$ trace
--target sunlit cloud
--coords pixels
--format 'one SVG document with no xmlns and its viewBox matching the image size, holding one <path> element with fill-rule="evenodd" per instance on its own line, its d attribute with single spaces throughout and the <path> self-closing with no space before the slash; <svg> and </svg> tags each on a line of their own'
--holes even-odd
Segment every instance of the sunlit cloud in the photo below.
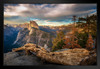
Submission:
<svg viewBox="0 0 100 69">
<path fill-rule="evenodd" d="M 82 16 L 86 16 L 87 14 L 89 15 L 97 12 L 96 9 L 97 9 L 97 5 L 95 4 L 5 4 L 4 7 L 4 19 L 10 22 L 11 21 L 15 22 L 14 23 L 18 22 L 16 23 L 23 23 L 28 22 L 33 19 L 34 21 L 35 19 L 37 23 L 41 25 L 48 25 L 46 24 L 52 25 L 56 24 L 58 25 L 67 24 L 72 22 L 71 20 L 73 15 L 77 15 L 78 17 Z"/>
</svg>

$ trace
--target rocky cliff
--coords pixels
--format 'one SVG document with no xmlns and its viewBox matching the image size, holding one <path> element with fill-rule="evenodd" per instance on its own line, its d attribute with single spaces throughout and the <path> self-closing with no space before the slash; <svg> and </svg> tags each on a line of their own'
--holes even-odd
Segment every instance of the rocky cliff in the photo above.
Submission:
<svg viewBox="0 0 100 69">
<path fill-rule="evenodd" d="M 96 61 L 97 57 L 96 50 L 93 50 L 89 51 L 83 48 L 78 48 L 65 50 L 61 51 L 63 50 L 56 52 L 49 52 L 42 47 L 40 46 L 36 47 L 36 44 L 27 43 L 29 44 L 25 44 L 24 46 L 18 48 L 14 48 L 12 51 L 12 52 L 5 53 L 4 56 L 4 65 L 20 65 L 18 66 L 25 65 L 44 65 L 44 61 L 49 63 L 51 65 L 56 65 L 54 64 L 59 65 L 59 64 L 64 65 L 84 65 L 82 66 L 86 65 L 84 66 L 91 65 L 96 65 L 97 63 L 97 59 Z M 20 51 L 23 50 L 25 50 L 21 52 L 17 52 Z M 42 64 L 41 62 L 42 60 Z"/>
<path fill-rule="evenodd" d="M 39 29 L 39 28 L 38 24 L 34 21 L 30 21 L 30 23 L 28 28 L 30 31 L 32 27 L 37 28 L 35 29 Z"/>
<path fill-rule="evenodd" d="M 49 35 L 51 34 L 40 30 L 33 27 L 31 27 L 30 30 L 26 28 L 24 28 L 24 29 L 19 31 L 18 35 L 14 43 L 14 44 L 18 44 L 18 45 L 22 46 L 27 43 L 32 43 L 37 44 L 41 46 L 47 45 L 48 47 L 52 46 L 52 41 L 54 37 L 51 35 Z"/>
</svg>

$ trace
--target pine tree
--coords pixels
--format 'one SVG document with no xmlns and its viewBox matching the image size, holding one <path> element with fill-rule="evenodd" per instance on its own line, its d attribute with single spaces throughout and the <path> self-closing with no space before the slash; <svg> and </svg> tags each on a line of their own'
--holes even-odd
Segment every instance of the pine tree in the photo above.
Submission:
<svg viewBox="0 0 100 69">
<path fill-rule="evenodd" d="M 58 49 L 59 47 L 60 42 L 59 44 L 60 41 L 62 45 L 64 43 L 62 41 L 64 37 L 65 36 L 63 31 L 61 31 L 57 34 L 56 38 L 52 41 L 53 44 L 52 49 L 53 51 Z"/>
<path fill-rule="evenodd" d="M 89 34 L 87 35 L 91 34 L 93 38 L 94 41 L 95 39 L 95 49 L 96 47 L 97 39 L 96 35 L 97 37 L 97 15 L 96 15 L 92 14 L 94 15 L 89 16 L 82 18 L 84 17 L 79 17 L 78 19 L 79 23 L 78 21 L 77 24 L 78 26 L 76 27 L 82 28 L 85 35 L 86 32 L 87 33 Z M 86 40 L 85 42 L 85 44 L 87 40 L 85 39 L 82 40 Z"/>
</svg>

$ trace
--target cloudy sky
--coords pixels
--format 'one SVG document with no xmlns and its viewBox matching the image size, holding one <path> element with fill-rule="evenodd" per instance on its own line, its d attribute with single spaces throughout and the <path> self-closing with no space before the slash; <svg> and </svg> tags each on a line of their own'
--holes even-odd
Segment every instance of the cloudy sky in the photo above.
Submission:
<svg viewBox="0 0 100 69">
<path fill-rule="evenodd" d="M 35 21 L 40 25 L 55 25 L 53 26 L 63 25 L 67 24 L 72 23 L 72 16 L 75 15 L 78 17 L 85 16 L 88 14 L 89 15 L 98 13 L 97 12 L 97 5 L 95 4 L 5 4 L 4 7 L 4 24 L 16 24 L 25 23 L 29 23 L 30 20 L 34 20 Z"/>
</svg>

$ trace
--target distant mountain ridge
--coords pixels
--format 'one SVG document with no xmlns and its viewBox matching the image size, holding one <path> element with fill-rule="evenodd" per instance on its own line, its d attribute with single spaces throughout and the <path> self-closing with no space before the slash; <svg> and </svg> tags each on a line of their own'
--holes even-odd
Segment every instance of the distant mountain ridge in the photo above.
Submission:
<svg viewBox="0 0 100 69">
<path fill-rule="evenodd" d="M 13 25 L 13 27 L 19 28 L 17 27 L 24 28 L 28 28 L 30 31 L 31 27 L 33 27 L 39 29 L 39 28 L 38 24 L 34 21 L 30 21 L 30 23 L 26 23 L 17 25 Z"/>
<path fill-rule="evenodd" d="M 18 33 L 20 29 L 19 28 L 15 28 L 11 26 L 4 25 L 4 52 L 5 52 L 9 51 L 12 47 L 13 42 L 15 41 Z"/>
</svg>

